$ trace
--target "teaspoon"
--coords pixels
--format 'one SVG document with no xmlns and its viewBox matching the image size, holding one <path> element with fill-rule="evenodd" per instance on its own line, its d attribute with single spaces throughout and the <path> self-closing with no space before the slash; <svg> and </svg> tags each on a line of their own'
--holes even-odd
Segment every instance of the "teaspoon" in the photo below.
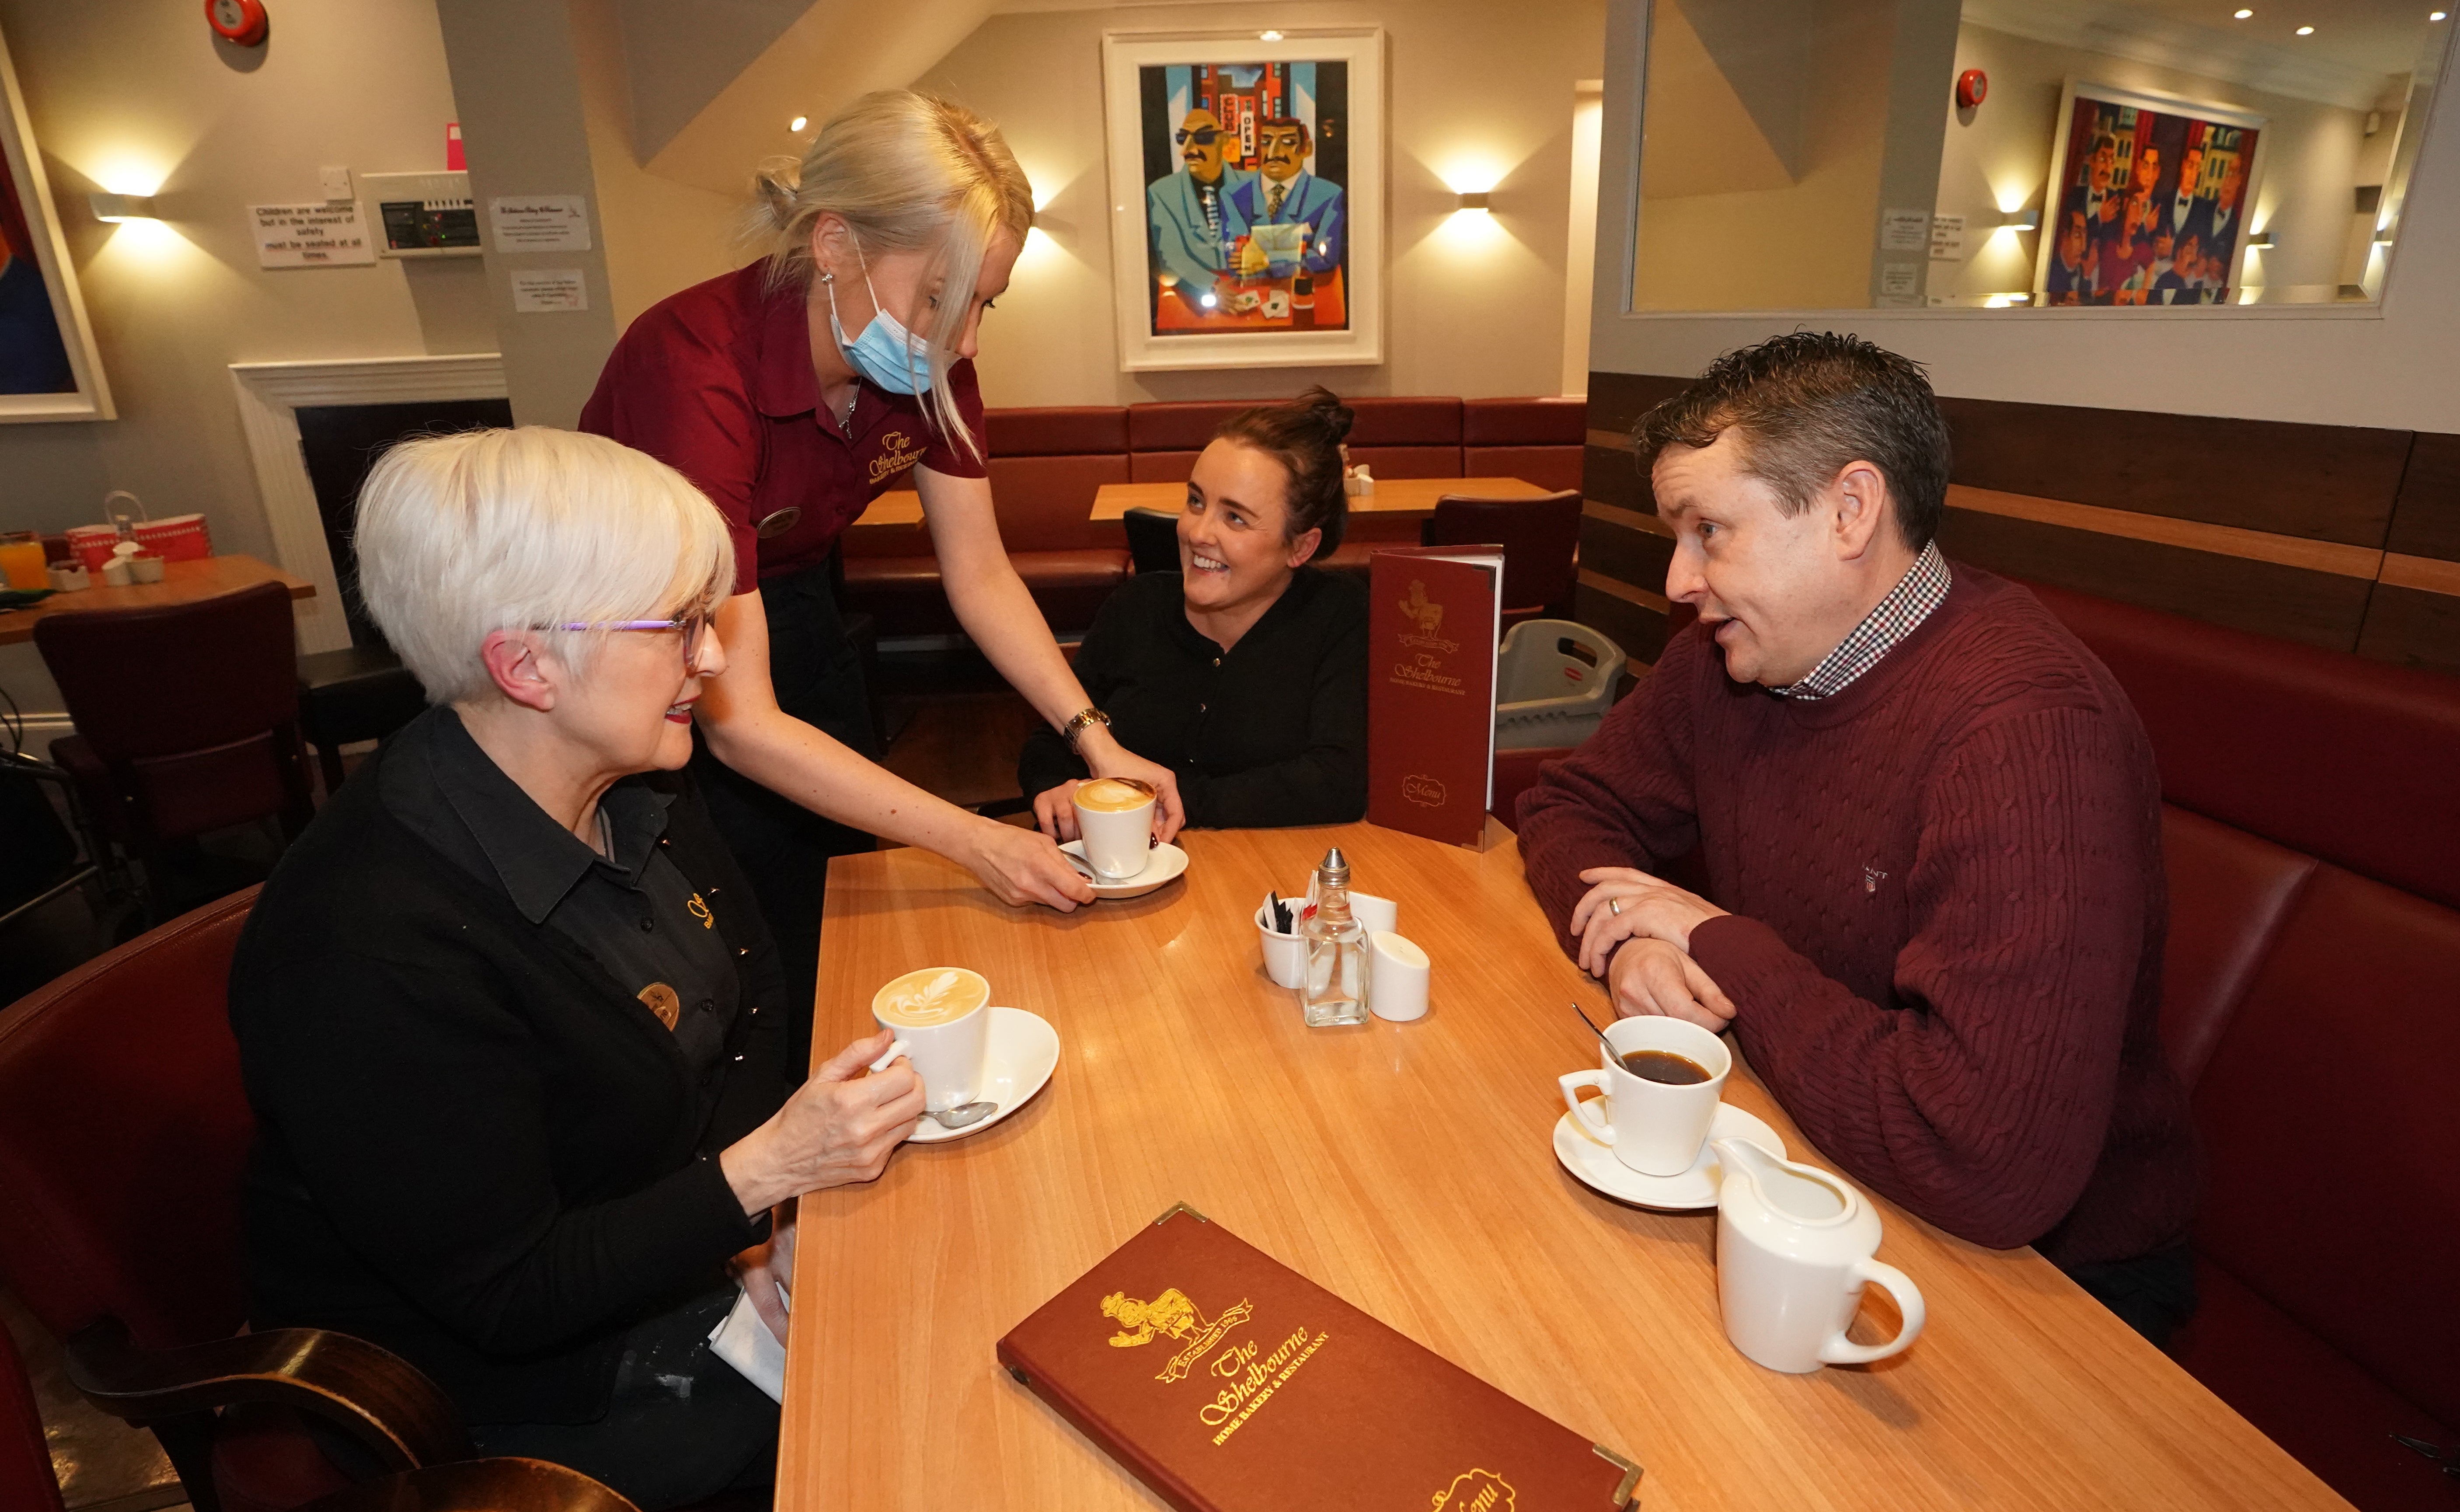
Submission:
<svg viewBox="0 0 2460 1512">
<path fill-rule="evenodd" d="M 923 1116 L 933 1119 L 951 1131 L 965 1128 L 996 1112 L 1000 1105 L 993 1101 L 973 1101 L 935 1113 L 926 1110 Z"/>
</svg>

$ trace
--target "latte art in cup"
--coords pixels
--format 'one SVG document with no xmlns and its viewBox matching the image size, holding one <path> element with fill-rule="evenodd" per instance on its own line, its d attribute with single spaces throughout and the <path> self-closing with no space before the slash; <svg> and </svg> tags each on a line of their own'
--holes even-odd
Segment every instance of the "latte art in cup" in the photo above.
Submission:
<svg viewBox="0 0 2460 1512">
<path fill-rule="evenodd" d="M 1074 791 L 1073 799 L 1078 806 L 1099 812 L 1130 812 L 1153 801 L 1156 795 L 1150 787 L 1135 779 L 1097 778 L 1083 783 Z"/>
<path fill-rule="evenodd" d="M 926 1028 L 952 1023 L 981 1009 L 988 1001 L 987 980 L 974 971 L 958 968 L 926 968 L 903 974 L 880 988 L 875 995 L 872 1011 L 880 1022 L 893 1027 Z"/>
</svg>

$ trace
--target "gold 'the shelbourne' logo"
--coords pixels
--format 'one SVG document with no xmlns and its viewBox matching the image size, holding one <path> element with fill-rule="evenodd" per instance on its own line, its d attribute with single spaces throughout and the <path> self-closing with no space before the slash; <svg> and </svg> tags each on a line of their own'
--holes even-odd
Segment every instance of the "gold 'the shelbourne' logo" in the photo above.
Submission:
<svg viewBox="0 0 2460 1512">
<path fill-rule="evenodd" d="M 1514 1489 L 1498 1474 L 1479 1468 L 1474 1468 L 1456 1477 L 1450 1487 L 1435 1494 L 1431 1501 L 1431 1512 L 1514 1512 L 1516 1498 Z"/>
<path fill-rule="evenodd" d="M 877 484 L 889 477 L 906 470 L 922 458 L 923 447 L 901 431 L 890 431 L 881 437 L 882 454 L 873 458 L 868 466 L 869 481 Z"/>
<path fill-rule="evenodd" d="M 1243 1299 L 1214 1319 L 1206 1320 L 1190 1298 L 1177 1288 L 1168 1288 L 1149 1302 L 1127 1297 L 1124 1292 L 1113 1292 L 1100 1303 L 1102 1315 L 1116 1320 L 1121 1328 L 1106 1341 L 1113 1348 L 1132 1348 L 1150 1344 L 1158 1334 L 1182 1344 L 1156 1378 L 1168 1384 L 1187 1376 L 1195 1363 L 1217 1346 L 1229 1331 L 1253 1316 L 1252 1305 Z"/>
</svg>

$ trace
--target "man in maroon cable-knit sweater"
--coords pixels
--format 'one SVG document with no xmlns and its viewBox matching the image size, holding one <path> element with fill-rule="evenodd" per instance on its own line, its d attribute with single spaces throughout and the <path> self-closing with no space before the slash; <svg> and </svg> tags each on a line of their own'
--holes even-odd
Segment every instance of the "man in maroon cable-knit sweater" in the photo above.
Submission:
<svg viewBox="0 0 2460 1512">
<path fill-rule="evenodd" d="M 1852 1178 L 1952 1233 L 1996 1248 L 2031 1244 L 2157 1342 L 2195 1307 L 2184 1241 L 2198 1185 L 2192 1122 L 2156 1033 L 2166 910 L 2156 773 L 2140 721 L 2108 670 L 2023 587 L 1940 556 L 1935 542 L 1950 467 L 1947 431 L 1919 367 L 1852 337 L 1802 331 L 1730 354 L 1641 421 L 1638 437 L 1661 515 L 1676 531 L 1666 596 L 1698 608 L 1699 622 L 1671 639 L 1649 680 L 1521 800 L 1520 841 L 1531 886 L 1582 967 L 1607 980 L 1618 1013 L 1666 1013 L 1733 1033 L 1788 1115 Z M 1706 863 L 1710 902 L 1656 876 L 1697 845 Z"/>
</svg>

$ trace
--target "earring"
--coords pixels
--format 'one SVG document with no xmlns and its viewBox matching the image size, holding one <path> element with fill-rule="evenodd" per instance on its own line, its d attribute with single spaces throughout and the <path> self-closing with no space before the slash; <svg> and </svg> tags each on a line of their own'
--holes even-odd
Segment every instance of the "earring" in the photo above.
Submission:
<svg viewBox="0 0 2460 1512">
<path fill-rule="evenodd" d="M 817 271 L 819 279 L 823 284 L 834 284 L 834 274 L 823 267 Z"/>
</svg>

